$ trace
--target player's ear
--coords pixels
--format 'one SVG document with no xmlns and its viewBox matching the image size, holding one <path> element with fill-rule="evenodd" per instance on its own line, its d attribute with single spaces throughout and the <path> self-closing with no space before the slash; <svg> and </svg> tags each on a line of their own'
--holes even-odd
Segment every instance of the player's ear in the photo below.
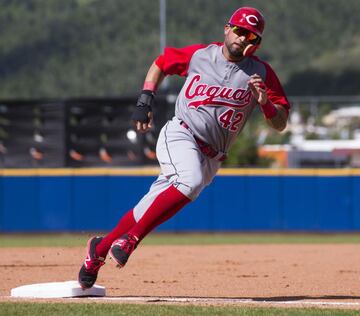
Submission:
<svg viewBox="0 0 360 316">
<path fill-rule="evenodd" d="M 230 26 L 228 25 L 229 24 L 225 25 L 224 31 L 224 35 L 227 35 L 228 34 L 230 30 Z"/>
</svg>

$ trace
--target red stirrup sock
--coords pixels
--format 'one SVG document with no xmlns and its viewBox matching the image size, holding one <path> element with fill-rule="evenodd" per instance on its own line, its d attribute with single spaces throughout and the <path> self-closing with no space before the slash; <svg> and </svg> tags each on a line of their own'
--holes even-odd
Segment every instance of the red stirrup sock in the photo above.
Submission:
<svg viewBox="0 0 360 316">
<path fill-rule="evenodd" d="M 185 200 L 181 201 L 177 204 L 171 209 L 167 212 L 162 215 L 164 216 L 159 217 L 152 227 L 149 227 L 149 229 L 147 233 L 145 234 L 147 234 L 155 228 L 171 218 L 187 204 L 191 201 L 187 200 L 183 199 Z"/>
<path fill-rule="evenodd" d="M 133 209 L 132 209 L 126 213 L 120 220 L 115 228 L 103 238 L 101 242 L 97 245 L 96 250 L 97 255 L 105 258 L 113 242 L 124 234 L 136 224 L 133 213 Z"/>
<path fill-rule="evenodd" d="M 158 195 L 150 206 L 139 221 L 127 232 L 135 236 L 140 240 L 141 240 L 151 231 L 156 227 L 173 216 L 182 208 L 191 201 L 190 199 L 173 186 L 170 187 Z"/>
</svg>

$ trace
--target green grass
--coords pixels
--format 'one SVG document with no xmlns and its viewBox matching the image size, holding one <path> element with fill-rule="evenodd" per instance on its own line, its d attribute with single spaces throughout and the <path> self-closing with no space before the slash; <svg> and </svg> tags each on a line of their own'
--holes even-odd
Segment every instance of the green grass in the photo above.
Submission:
<svg viewBox="0 0 360 316">
<path fill-rule="evenodd" d="M 360 243 L 360 234 L 291 234 L 269 233 L 235 233 L 181 234 L 164 234 L 156 233 L 150 235 L 144 239 L 143 244 L 146 245 L 200 245 L 223 244 L 286 244 L 284 243 L 296 244 L 303 243 L 308 244 L 345 243 Z M 94 234 L 25 234 L 21 235 L 17 234 L 4 234 L 0 235 L 0 247 L 66 247 L 85 246 L 88 238 Z"/>
<path fill-rule="evenodd" d="M 158 305 L 140 304 L 142 305 L 128 304 L 88 304 L 78 303 L 74 304 L 58 303 L 0 303 L 0 315 L 42 316 L 46 316 L 50 315 L 54 316 L 87 315 L 99 316 L 125 315 L 147 316 L 152 315 L 160 316 L 185 315 L 202 315 L 210 316 L 217 315 L 262 316 L 331 316 L 354 315 L 359 315 L 359 311 L 327 309 L 319 309 L 307 308 L 303 309 L 295 308 L 260 308 L 238 307 L 192 306 Z"/>
</svg>

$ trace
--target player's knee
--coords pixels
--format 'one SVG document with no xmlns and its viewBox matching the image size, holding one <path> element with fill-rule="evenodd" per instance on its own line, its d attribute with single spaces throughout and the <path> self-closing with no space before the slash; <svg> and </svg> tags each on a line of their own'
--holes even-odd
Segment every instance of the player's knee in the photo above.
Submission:
<svg viewBox="0 0 360 316">
<path fill-rule="evenodd" d="M 189 175 L 180 179 L 178 179 L 178 182 L 184 191 L 183 193 L 188 197 L 193 200 L 199 195 L 202 190 L 204 186 L 204 179 L 201 173 L 193 173 L 193 174 L 189 174 Z"/>
</svg>

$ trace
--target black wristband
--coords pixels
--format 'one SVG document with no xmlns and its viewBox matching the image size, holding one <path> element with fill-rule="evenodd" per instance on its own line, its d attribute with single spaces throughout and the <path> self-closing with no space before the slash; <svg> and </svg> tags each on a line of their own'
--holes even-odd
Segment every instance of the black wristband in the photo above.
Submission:
<svg viewBox="0 0 360 316">
<path fill-rule="evenodd" d="M 148 106 L 151 108 L 153 101 L 154 97 L 154 93 L 150 90 L 142 90 L 142 91 L 138 99 L 136 106 L 141 106 L 139 107 Z"/>
<path fill-rule="evenodd" d="M 137 103 L 131 118 L 134 121 L 138 121 L 142 123 L 148 123 L 149 121 L 149 113 L 152 112 L 152 106 L 154 98 L 154 93 L 150 90 L 143 90 L 140 95 L 138 99 Z"/>
</svg>

